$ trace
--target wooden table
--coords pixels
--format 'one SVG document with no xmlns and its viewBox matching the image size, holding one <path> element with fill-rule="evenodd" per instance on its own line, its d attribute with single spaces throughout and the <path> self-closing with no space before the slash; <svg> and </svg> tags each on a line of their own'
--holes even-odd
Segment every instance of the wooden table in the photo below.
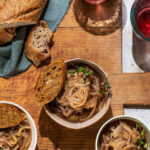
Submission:
<svg viewBox="0 0 150 150">
<path fill-rule="evenodd" d="M 80 130 L 71 130 L 63 127 L 59 125 L 49 118 L 46 114 L 42 107 L 37 105 L 36 100 L 34 93 L 34 88 L 41 69 L 38 69 L 33 66 L 31 66 L 29 70 L 24 73 L 10 79 L 6 79 L 0 78 L 0 100 L 11 101 L 16 103 L 24 107 L 32 116 L 35 120 L 38 132 L 38 139 L 37 150 L 53 150 L 54 144 L 58 144 L 62 150 L 94 150 L 95 139 L 98 130 L 104 121 L 114 116 L 123 114 L 123 108 L 124 104 L 133 104 L 150 105 L 150 73 L 138 74 L 121 74 L 121 33 L 122 29 L 121 26 L 115 26 L 109 27 L 116 29 L 113 33 L 102 36 L 97 36 L 90 33 L 80 26 L 75 17 L 74 10 L 75 12 L 75 5 L 74 0 L 70 8 L 68 13 L 65 17 L 63 21 L 57 30 L 54 37 L 54 45 L 52 49 L 52 55 L 53 59 L 64 56 L 65 60 L 78 57 L 91 60 L 98 64 L 108 73 L 110 81 L 112 86 L 113 96 L 111 103 L 111 107 L 109 111 L 105 116 L 103 120 L 98 122 L 92 126 L 88 128 Z"/>
</svg>

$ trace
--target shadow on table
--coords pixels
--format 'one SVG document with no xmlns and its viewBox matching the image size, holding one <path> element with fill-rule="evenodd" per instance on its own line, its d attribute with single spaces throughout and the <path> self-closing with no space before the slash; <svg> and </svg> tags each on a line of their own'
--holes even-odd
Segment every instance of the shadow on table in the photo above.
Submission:
<svg viewBox="0 0 150 150">
<path fill-rule="evenodd" d="M 63 150 L 69 150 L 71 146 L 72 150 L 77 149 L 85 149 L 89 150 L 90 149 L 94 149 L 95 139 L 98 131 L 102 124 L 107 120 L 112 117 L 112 109 L 110 108 L 108 112 L 101 121 L 99 121 L 95 124 L 90 127 L 84 129 L 78 130 L 73 130 L 63 127 L 56 123 L 51 119 L 50 119 L 43 108 L 41 111 L 41 112 L 39 120 L 39 126 L 40 134 L 42 137 L 46 137 L 50 140 L 57 146 Z M 89 142 L 90 140 L 90 144 Z M 92 143 L 94 144 L 91 144 Z"/>
<path fill-rule="evenodd" d="M 39 150 L 38 146 L 37 145 L 35 150 Z"/>
<path fill-rule="evenodd" d="M 99 35 L 106 35 L 111 33 L 117 30 L 121 25 L 122 20 L 121 19 L 121 1 L 119 0 L 109 0 L 99 5 L 92 5 L 87 3 L 82 0 L 75 0 L 74 5 L 74 11 L 75 17 L 77 21 L 82 28 L 88 32 L 92 34 Z"/>
<path fill-rule="evenodd" d="M 150 42 L 148 42 L 137 37 L 133 31 L 133 45 L 132 49 L 133 57 L 135 61 L 139 68 L 140 68 L 145 72 L 150 72 Z"/>
</svg>

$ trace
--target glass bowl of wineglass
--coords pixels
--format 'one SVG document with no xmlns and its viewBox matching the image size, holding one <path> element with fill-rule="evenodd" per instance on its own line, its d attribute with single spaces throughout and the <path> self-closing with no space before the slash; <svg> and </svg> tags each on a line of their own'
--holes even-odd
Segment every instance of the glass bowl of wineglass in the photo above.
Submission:
<svg viewBox="0 0 150 150">
<path fill-rule="evenodd" d="M 83 0 L 91 4 L 100 4 L 104 2 L 105 1 L 107 0 Z"/>
<path fill-rule="evenodd" d="M 150 1 L 148 0 L 135 0 L 135 1 L 131 9 L 131 12 L 130 17 L 132 26 L 134 31 L 138 37 L 142 39 L 150 42 Z"/>
</svg>

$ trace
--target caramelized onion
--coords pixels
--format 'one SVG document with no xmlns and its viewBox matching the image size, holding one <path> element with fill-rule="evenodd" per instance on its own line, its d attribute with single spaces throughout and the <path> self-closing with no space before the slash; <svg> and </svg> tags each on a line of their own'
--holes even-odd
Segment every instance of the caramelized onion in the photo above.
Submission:
<svg viewBox="0 0 150 150">
<path fill-rule="evenodd" d="M 67 74 L 67 78 L 64 90 L 56 99 L 56 104 L 61 111 L 63 116 L 69 120 L 72 121 L 85 121 L 91 117 L 95 112 L 98 104 L 101 98 L 102 98 L 100 92 L 99 94 L 100 87 L 100 83 L 99 78 L 94 75 L 85 76 L 84 73 L 85 72 L 76 72 L 72 74 L 69 72 L 72 70 L 68 70 Z M 90 68 L 86 67 L 85 66 L 85 70 L 87 70 L 91 71 Z"/>
<path fill-rule="evenodd" d="M 28 148 L 31 142 L 31 129 L 27 120 L 26 118 L 25 120 L 18 125 L 17 126 L 5 129 L 1 129 L 0 134 L 0 147 L 5 150 L 28 150 Z"/>
</svg>

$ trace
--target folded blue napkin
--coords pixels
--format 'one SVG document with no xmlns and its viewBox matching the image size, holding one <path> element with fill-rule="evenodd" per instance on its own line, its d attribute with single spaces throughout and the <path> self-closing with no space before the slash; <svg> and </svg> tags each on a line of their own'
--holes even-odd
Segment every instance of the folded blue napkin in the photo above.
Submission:
<svg viewBox="0 0 150 150">
<path fill-rule="evenodd" d="M 17 29 L 17 35 L 9 45 L 1 46 L 0 47 L 0 76 L 7 78 L 9 78 L 23 72 L 28 69 L 31 64 L 31 63 L 26 57 L 24 50 L 25 39 L 26 39 L 28 31 L 28 27 L 21 27 Z M 44 13 L 42 18 L 41 19 L 45 20 L 47 23 L 52 32 L 56 32 L 55 31 L 57 27 L 60 23 L 67 11 L 69 7 L 72 0 L 49 0 L 45 9 L 45 13 Z"/>
</svg>

